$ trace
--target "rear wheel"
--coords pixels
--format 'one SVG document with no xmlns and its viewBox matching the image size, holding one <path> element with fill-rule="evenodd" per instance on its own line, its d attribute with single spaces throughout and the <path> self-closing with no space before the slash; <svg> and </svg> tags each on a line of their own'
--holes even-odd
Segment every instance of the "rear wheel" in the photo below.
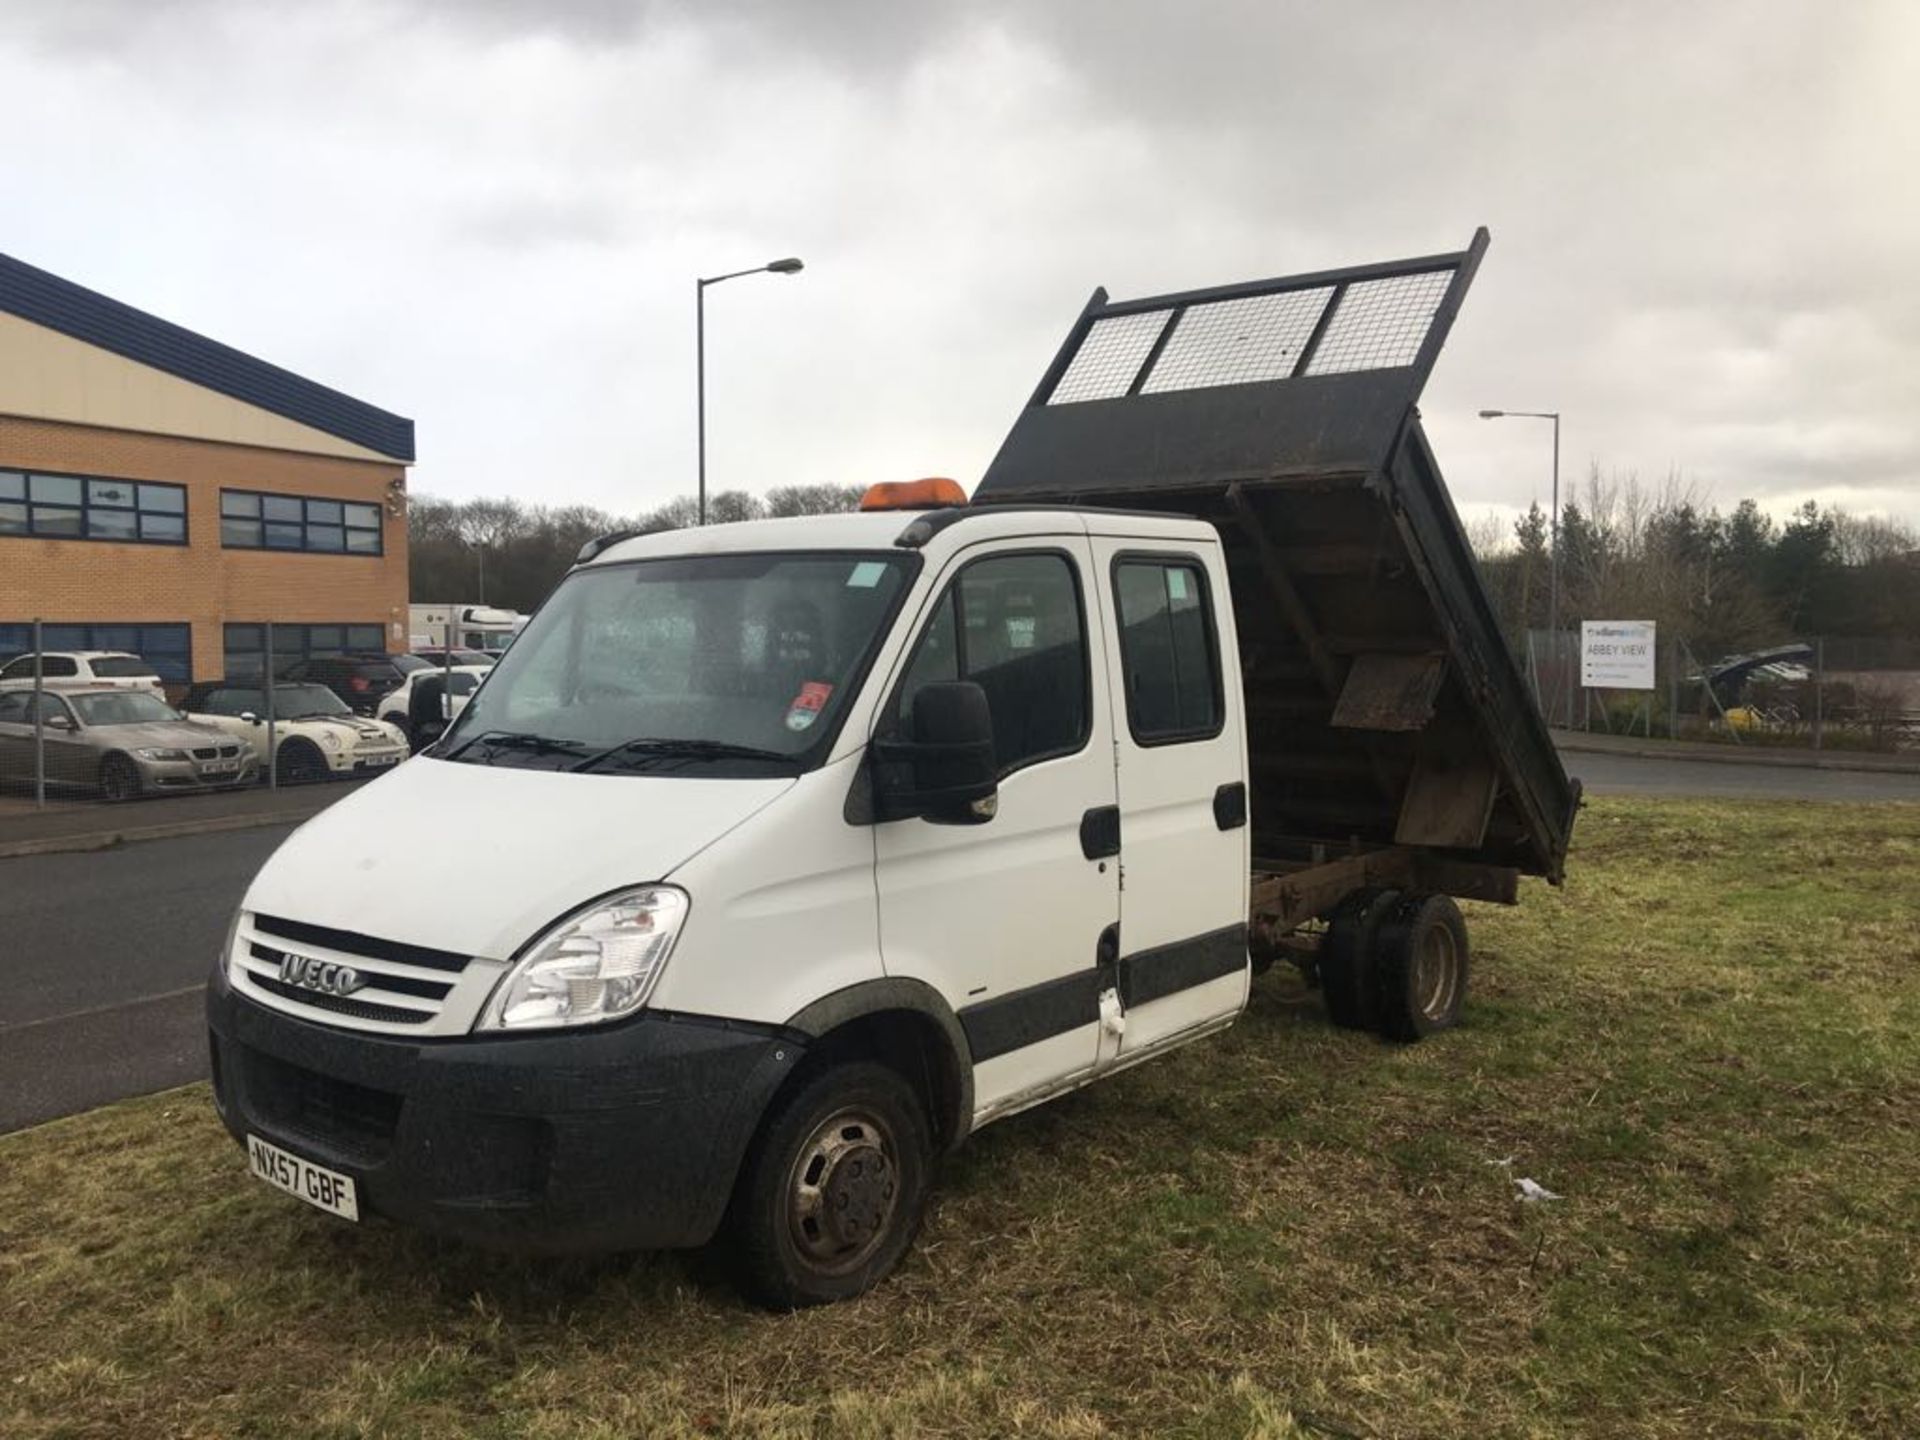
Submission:
<svg viewBox="0 0 1920 1440">
<path fill-rule="evenodd" d="M 280 747 L 279 758 L 280 779 L 283 783 L 296 784 L 314 783 L 325 778 L 328 772 L 327 765 L 319 750 L 307 740 L 288 740 Z"/>
<path fill-rule="evenodd" d="M 1363 889 L 1348 897 L 1333 913 L 1316 961 L 1330 1020 L 1342 1028 L 1363 1030 L 1375 1028 L 1374 979 L 1377 934 L 1382 923 L 1400 902 L 1402 892 L 1392 889 Z"/>
<path fill-rule="evenodd" d="M 1455 901 L 1444 895 L 1407 895 L 1380 927 L 1376 949 L 1376 1019 L 1381 1033 L 1392 1040 L 1413 1041 L 1457 1025 L 1468 983 L 1469 947 L 1464 919 Z"/>
<path fill-rule="evenodd" d="M 99 786 L 103 797 L 112 802 L 125 802 L 136 798 L 142 793 L 143 785 L 139 768 L 131 758 L 125 754 L 113 753 L 104 758 L 100 769 Z"/>
<path fill-rule="evenodd" d="M 918 1227 L 931 1166 L 927 1119 L 919 1096 L 897 1072 L 877 1063 L 857 1062 L 826 1069 L 782 1099 L 766 1123 L 739 1181 L 729 1221 L 742 1288 L 754 1299 L 773 1308 L 788 1309 L 852 1298 L 887 1276 L 905 1254 Z"/>
</svg>

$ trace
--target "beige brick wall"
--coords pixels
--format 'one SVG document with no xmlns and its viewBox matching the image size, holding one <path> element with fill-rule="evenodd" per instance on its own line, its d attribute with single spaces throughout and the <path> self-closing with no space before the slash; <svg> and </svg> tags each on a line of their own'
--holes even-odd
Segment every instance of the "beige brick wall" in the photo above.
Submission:
<svg viewBox="0 0 1920 1440">
<path fill-rule="evenodd" d="M 0 415 L 0 467 L 184 484 L 187 490 L 189 544 L 177 546 L 0 536 L 0 622 L 190 622 L 195 679 L 219 679 L 224 657 L 223 624 L 247 622 L 380 624 L 392 649 L 406 648 L 408 573 L 405 519 L 385 512 L 390 483 L 406 473 L 397 463 L 349 460 Z M 222 549 L 218 497 L 223 487 L 378 503 L 385 515 L 381 557 Z"/>
</svg>

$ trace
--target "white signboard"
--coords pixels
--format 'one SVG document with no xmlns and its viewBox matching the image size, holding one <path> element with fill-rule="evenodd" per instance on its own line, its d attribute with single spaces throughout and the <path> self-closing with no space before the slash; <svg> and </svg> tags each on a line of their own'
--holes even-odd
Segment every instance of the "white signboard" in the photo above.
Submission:
<svg viewBox="0 0 1920 1440">
<path fill-rule="evenodd" d="M 1653 621 L 1582 621 L 1581 686 L 1591 688 L 1650 690 L 1655 689 L 1656 627 Z"/>
</svg>

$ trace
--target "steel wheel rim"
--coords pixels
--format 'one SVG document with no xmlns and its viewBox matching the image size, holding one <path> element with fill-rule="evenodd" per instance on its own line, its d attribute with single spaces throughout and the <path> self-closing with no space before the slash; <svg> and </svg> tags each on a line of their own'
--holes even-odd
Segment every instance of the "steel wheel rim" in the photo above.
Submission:
<svg viewBox="0 0 1920 1440">
<path fill-rule="evenodd" d="M 815 1269 L 836 1275 L 860 1268 L 881 1245 L 898 1208 L 900 1187 L 898 1150 L 890 1130 L 870 1110 L 850 1108 L 836 1112 L 818 1125 L 802 1145 L 789 1172 L 784 1198 L 787 1230 L 798 1252 Z"/>
<path fill-rule="evenodd" d="M 1458 985 L 1458 950 L 1452 930 L 1444 925 L 1432 925 L 1422 937 L 1415 965 L 1414 990 L 1417 1006 L 1424 1017 L 1432 1021 L 1443 1020 L 1452 1008 Z"/>
</svg>

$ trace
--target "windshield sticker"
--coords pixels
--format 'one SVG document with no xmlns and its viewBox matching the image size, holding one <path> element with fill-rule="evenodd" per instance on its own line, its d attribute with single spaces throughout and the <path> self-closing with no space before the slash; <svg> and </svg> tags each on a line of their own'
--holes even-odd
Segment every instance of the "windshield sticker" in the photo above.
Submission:
<svg viewBox="0 0 1920 1440">
<path fill-rule="evenodd" d="M 1188 599 L 1187 574 L 1183 568 L 1168 568 L 1166 575 L 1170 598 L 1177 601 Z"/>
<path fill-rule="evenodd" d="M 791 731 L 799 732 L 808 729 L 816 722 L 832 693 L 834 686 L 824 682 L 806 682 L 792 701 L 786 716 L 786 727 Z"/>
<path fill-rule="evenodd" d="M 878 585 L 886 571 L 886 562 L 869 561 L 857 563 L 853 568 L 846 583 L 846 588 L 872 588 Z"/>
</svg>

